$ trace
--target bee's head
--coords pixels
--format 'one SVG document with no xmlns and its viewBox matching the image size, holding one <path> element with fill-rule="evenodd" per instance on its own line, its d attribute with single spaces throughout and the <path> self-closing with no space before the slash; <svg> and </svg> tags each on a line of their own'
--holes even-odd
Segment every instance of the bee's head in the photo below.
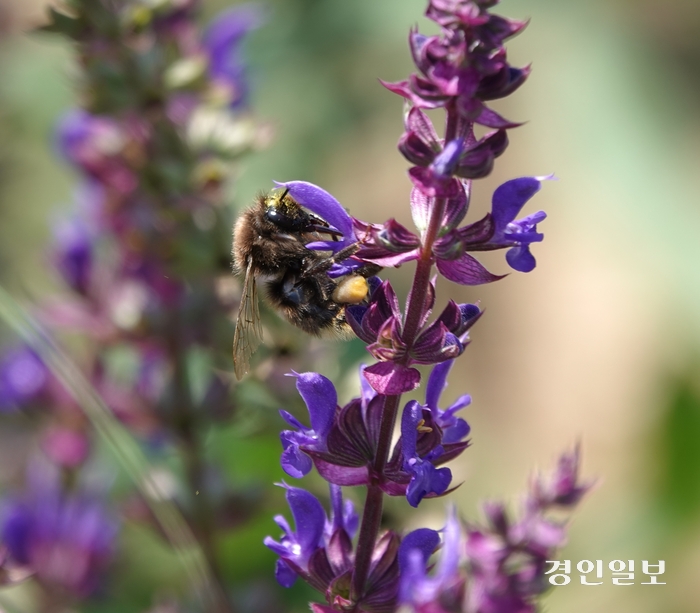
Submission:
<svg viewBox="0 0 700 613">
<path fill-rule="evenodd" d="M 286 232 L 308 232 L 318 221 L 306 212 L 288 193 L 287 189 L 274 191 L 267 196 L 264 201 L 264 219 L 271 223 L 279 229 Z"/>
</svg>

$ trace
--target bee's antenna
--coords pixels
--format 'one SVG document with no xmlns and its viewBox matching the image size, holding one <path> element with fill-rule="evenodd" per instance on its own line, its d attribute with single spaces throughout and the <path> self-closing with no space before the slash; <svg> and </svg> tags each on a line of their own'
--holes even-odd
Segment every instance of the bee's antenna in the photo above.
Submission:
<svg viewBox="0 0 700 613">
<path fill-rule="evenodd" d="M 285 190 L 282 194 L 279 199 L 280 201 L 284 200 L 285 196 L 289 193 L 289 188 L 285 188 Z"/>
</svg>

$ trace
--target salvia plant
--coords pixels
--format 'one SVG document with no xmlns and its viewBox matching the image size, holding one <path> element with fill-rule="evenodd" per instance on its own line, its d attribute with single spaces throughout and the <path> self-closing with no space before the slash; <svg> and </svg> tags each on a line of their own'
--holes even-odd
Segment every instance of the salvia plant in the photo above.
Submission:
<svg viewBox="0 0 700 613">
<path fill-rule="evenodd" d="M 305 246 L 332 254 L 354 245 L 356 252 L 327 271 L 335 279 L 372 264 L 384 270 L 414 261 L 413 283 L 404 303 L 387 280 L 371 277 L 367 303 L 345 307 L 345 319 L 374 360 L 359 370 L 360 397 L 340 399 L 332 381 L 317 372 L 290 372 L 309 415 L 302 421 L 283 409 L 281 468 L 295 480 L 315 470 L 329 485 L 329 507 L 291 481 L 281 483 L 293 519 L 274 517 L 282 533 L 263 542 L 278 558 L 274 577 L 285 588 L 302 579 L 320 593 L 313 612 L 388 613 L 399 609 L 419 613 L 525 613 L 538 610 L 538 597 L 546 590 L 547 561 L 565 541 L 566 527 L 559 512 L 572 510 L 590 487 L 579 482 L 579 449 L 563 454 L 551 476 L 533 478 L 520 513 L 513 515 L 502 502 L 484 505 L 485 523 L 464 522 L 450 506 L 443 531 L 421 528 L 408 533 L 382 526 L 384 496 L 404 496 L 410 506 L 451 493 L 455 486 L 447 464 L 468 449 L 470 427 L 460 413 L 472 400 L 464 394 L 448 407 L 441 399 L 451 367 L 469 344 L 469 332 L 483 314 L 477 305 L 447 302 L 434 317 L 437 274 L 462 286 L 489 283 L 503 278 L 487 270 L 473 254 L 506 249 L 506 262 L 516 271 L 529 272 L 536 266 L 530 247 L 544 238 L 536 226 L 546 218 L 543 211 L 520 217 L 521 211 L 549 177 L 523 177 L 503 183 L 493 194 L 491 211 L 479 220 L 466 222 L 474 179 L 486 177 L 508 146 L 508 130 L 518 126 L 490 108 L 490 101 L 507 97 L 523 84 L 530 70 L 509 65 L 504 43 L 527 25 L 489 12 L 498 0 L 430 0 L 425 15 L 439 25 L 439 34 L 427 37 L 412 29 L 408 39 L 416 70 L 404 81 L 383 85 L 404 99 L 404 131 L 397 146 L 410 165 L 412 230 L 393 219 L 378 224 L 353 218 L 329 192 L 301 180 L 281 184 L 295 200 L 328 222 L 336 239 Z M 42 325 L 74 343 L 80 367 L 108 410 L 152 456 L 166 447 L 178 450 L 189 496 L 171 495 L 202 555 L 208 599 L 184 609 L 228 612 L 242 609 L 225 587 L 235 578 L 223 576 L 216 554 L 217 529 L 225 522 L 226 509 L 204 457 L 202 431 L 236 416 L 231 394 L 231 317 L 239 300 L 230 276 L 230 226 L 223 189 L 239 158 L 264 144 L 267 132 L 248 111 L 248 87 L 240 47 L 246 33 L 261 23 L 261 11 L 251 4 L 229 9 L 203 30 L 196 24 L 199 0 L 67 0 L 64 9 L 52 9 L 46 30 L 71 39 L 78 57 L 80 104 L 59 122 L 54 147 L 81 177 L 73 213 L 56 223 L 50 260 L 68 292 L 47 300 L 35 310 Z M 22 410 L 39 421 L 38 449 L 26 461 L 21 485 L 4 497 L 0 519 L 0 582 L 7 584 L 33 577 L 45 596 L 41 611 L 61 610 L 99 596 L 115 559 L 120 522 L 106 486 L 94 488 L 88 468 L 95 453 L 90 414 L 35 344 L 10 347 L 0 359 L 0 409 L 8 419 Z M 162 516 L 133 500 L 129 514 L 152 522 L 155 532 L 170 534 Z M 349 485 L 365 488 L 361 514 L 342 493 Z M 402 396 L 419 388 L 423 374 L 416 366 L 430 367 L 423 393 L 406 402 Z M 445 113 L 441 136 L 427 110 Z M 253 513 L 249 502 L 238 506 L 237 516 Z M 167 482 L 153 496 L 168 498 Z"/>
<path fill-rule="evenodd" d="M 0 583 L 12 583 L 31 575 L 42 591 L 42 610 L 60 611 L 81 601 L 104 596 L 108 571 L 115 566 L 121 515 L 175 539 L 193 560 L 192 538 L 203 556 L 207 610 L 230 611 L 215 547 L 216 531 L 253 515 L 260 498 L 246 496 L 244 505 L 208 464 L 202 439 L 207 428 L 235 419 L 236 406 L 229 391 L 231 310 L 237 305 L 230 269 L 230 215 L 222 188 L 241 157 L 265 144 L 267 132 L 248 109 L 248 87 L 241 49 L 244 35 L 263 21 L 260 8 L 245 4 L 225 11 L 204 28 L 198 24 L 199 0 L 71 0 L 51 10 L 44 33 L 59 34 L 71 41 L 77 57 L 79 106 L 65 114 L 56 127 L 54 149 L 79 177 L 73 211 L 55 223 L 49 261 L 67 291 L 45 299 L 34 311 L 42 325 L 76 349 L 74 358 L 103 403 L 158 466 L 176 453 L 184 486 L 168 485 L 174 476 L 132 475 L 155 501 L 167 499 L 180 523 L 170 523 L 145 505 L 145 496 L 125 496 L 118 505 L 109 498 L 108 484 L 95 487 L 96 448 L 91 423 L 81 403 L 35 345 L 11 347 L 0 357 L 0 409 L 9 424 L 20 410 L 38 423 L 37 447 L 3 500 L 0 521 Z"/>
<path fill-rule="evenodd" d="M 464 225 L 470 203 L 472 181 L 487 176 L 508 145 L 507 131 L 519 125 L 497 114 L 487 103 L 510 95 L 526 80 L 530 69 L 510 66 L 503 42 L 522 31 L 526 24 L 490 13 L 497 0 L 430 0 L 425 15 L 440 26 L 440 34 L 427 37 L 412 29 L 408 39 L 416 70 L 407 80 L 383 86 L 405 99 L 405 128 L 397 148 L 410 163 L 412 231 L 393 219 L 379 225 L 350 217 L 334 197 L 319 187 L 298 180 L 282 184 L 294 198 L 342 232 L 342 239 L 307 246 L 337 252 L 349 244 L 360 243 L 359 252 L 330 269 L 330 276 L 343 276 L 369 263 L 386 268 L 416 261 L 412 285 L 404 308 L 390 282 L 372 278 L 370 303 L 346 307 L 346 320 L 376 362 L 360 369 L 361 396 L 340 403 L 333 382 L 317 372 L 291 373 L 309 412 L 309 426 L 284 411 L 280 412 L 291 428 L 282 432 L 282 467 L 294 479 L 305 476 L 314 468 L 330 484 L 332 505 L 328 515 L 316 497 L 300 488 L 283 483 L 295 528 L 283 517 L 275 518 L 283 532 L 278 541 L 269 536 L 264 543 L 279 555 L 275 576 L 282 585 L 291 586 L 299 576 L 322 594 L 326 604 L 311 604 L 314 613 L 341 611 L 383 613 L 401 607 L 418 612 L 522 613 L 537 610 L 537 598 L 546 589 L 546 561 L 564 541 L 564 526 L 547 515 L 555 508 L 571 509 L 588 489 L 578 481 L 578 450 L 562 456 L 553 477 L 533 481 L 520 517 L 510 517 L 502 503 L 485 506 L 487 525 L 464 524 L 451 509 L 443 533 L 421 528 L 403 536 L 392 530 L 381 531 L 383 496 L 404 496 L 414 508 L 424 499 L 449 494 L 453 476 L 445 464 L 467 450 L 470 427 L 458 413 L 472 401 L 466 394 L 447 408 L 439 401 L 450 369 L 469 343 L 469 331 L 482 314 L 478 305 L 448 302 L 431 322 L 436 298 L 434 272 L 462 286 L 489 283 L 502 278 L 488 271 L 472 254 L 476 252 L 505 249 L 507 263 L 516 271 L 529 272 L 536 266 L 530 245 L 543 239 L 536 225 L 545 219 L 544 211 L 517 218 L 548 177 L 523 177 L 506 182 L 494 191 L 490 214 Z M 364 486 L 366 492 L 361 521 L 340 491 L 346 486 Z M 416 365 L 431 366 L 422 403 L 414 399 L 402 404 L 402 395 L 419 387 L 422 376 Z M 426 110 L 444 110 L 444 133 L 441 137 Z M 400 438 L 391 444 L 397 420 L 400 424 Z"/>
</svg>

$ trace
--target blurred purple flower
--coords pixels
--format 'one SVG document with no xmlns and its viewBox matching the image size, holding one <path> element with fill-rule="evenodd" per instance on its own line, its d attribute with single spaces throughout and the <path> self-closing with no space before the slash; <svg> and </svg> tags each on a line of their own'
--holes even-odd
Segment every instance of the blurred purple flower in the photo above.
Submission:
<svg viewBox="0 0 700 613">
<path fill-rule="evenodd" d="M 124 194 L 130 193 L 138 186 L 138 180 L 132 169 L 128 167 L 122 155 L 131 137 L 119 123 L 110 117 L 93 115 L 81 109 L 73 109 L 65 114 L 58 123 L 56 130 L 56 145 L 60 154 L 89 177 Z"/>
<path fill-rule="evenodd" d="M 554 509 L 571 511 L 590 487 L 580 482 L 578 476 L 579 454 L 577 449 L 561 456 L 557 469 L 549 479 L 536 479 L 531 486 L 522 516 L 516 522 L 509 518 L 503 503 L 487 503 L 484 507 L 487 526 L 468 525 L 463 527 L 454 510 L 450 510 L 442 539 L 443 546 L 433 573 L 429 572 L 430 548 L 424 544 L 434 542 L 438 536 L 427 531 L 416 536 L 412 533 L 406 536 L 398 554 L 401 568 L 399 600 L 411 613 L 449 613 L 455 611 L 474 613 L 533 613 L 538 609 L 535 600 L 548 586 L 545 575 L 547 559 L 551 559 L 566 540 L 566 525 L 547 516 Z"/>
<path fill-rule="evenodd" d="M 61 220 L 54 228 L 54 239 L 53 258 L 56 266 L 66 283 L 75 291 L 81 294 L 85 294 L 88 288 L 93 261 L 93 252 L 92 235 L 84 221 L 78 218 Z"/>
<path fill-rule="evenodd" d="M 35 398 L 42 392 L 48 382 L 49 374 L 47 368 L 37 354 L 28 347 L 18 347 L 4 353 L 0 359 L 0 411 L 12 411 Z"/>
<path fill-rule="evenodd" d="M 399 553 L 399 558 L 401 569 L 399 593 L 400 604 L 412 606 L 414 611 L 422 613 L 441 613 L 453 610 L 450 605 L 457 605 L 454 610 L 461 610 L 460 602 L 462 598 L 465 579 L 460 573 L 460 565 L 463 559 L 464 538 L 455 508 L 451 505 L 443 533 L 440 557 L 433 573 L 428 575 L 428 564 L 430 556 L 440 543 L 440 538 L 435 530 L 421 529 L 408 534 L 403 541 Z"/>
<path fill-rule="evenodd" d="M 98 589 L 103 574 L 113 557 L 117 526 L 100 501 L 80 494 L 62 494 L 54 487 L 36 487 L 24 496 L 6 501 L 1 526 L 2 539 L 14 560 L 33 569 L 41 581 L 58 586 L 83 596 L 88 595 Z"/>
<path fill-rule="evenodd" d="M 204 34 L 202 41 L 209 58 L 209 74 L 215 86 L 221 89 L 225 94 L 231 108 L 241 108 L 247 105 L 249 95 L 245 63 L 241 56 L 241 46 L 244 36 L 252 29 L 259 27 L 263 20 L 262 10 L 259 6 L 252 4 L 244 4 L 224 11 L 214 18 Z"/>
<path fill-rule="evenodd" d="M 73 469 L 83 464 L 89 455 L 91 446 L 90 441 L 86 433 L 77 429 L 63 426 L 53 426 L 43 433 L 41 441 L 41 447 L 50 460 L 58 466 L 66 468 Z"/>
</svg>

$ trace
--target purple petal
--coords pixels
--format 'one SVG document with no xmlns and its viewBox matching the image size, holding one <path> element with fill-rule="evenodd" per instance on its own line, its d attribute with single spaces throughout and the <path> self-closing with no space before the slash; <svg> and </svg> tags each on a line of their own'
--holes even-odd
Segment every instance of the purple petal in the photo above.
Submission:
<svg viewBox="0 0 700 613">
<path fill-rule="evenodd" d="M 417 447 L 418 425 L 423 418 L 423 409 L 417 401 L 413 400 L 406 404 L 402 415 L 401 426 L 401 448 L 405 459 L 417 457 Z"/>
<path fill-rule="evenodd" d="M 464 285 L 476 285 L 493 282 L 502 278 L 506 275 L 494 275 L 484 268 L 478 261 L 468 254 L 464 253 L 458 258 L 454 260 L 449 260 L 437 259 L 437 268 L 442 275 L 449 280 Z"/>
<path fill-rule="evenodd" d="M 400 579 L 398 599 L 401 604 L 423 604 L 424 598 L 423 592 L 427 592 L 428 595 L 432 595 L 431 584 L 431 580 L 426 577 L 426 563 L 423 559 L 422 551 L 416 549 L 410 549 L 403 555 L 403 562 L 400 561 Z M 417 610 L 414 606 L 410 610 Z"/>
<path fill-rule="evenodd" d="M 215 17 L 206 30 L 202 38 L 202 42 L 212 55 L 218 56 L 227 52 L 249 31 L 260 26 L 263 21 L 263 15 L 260 6 L 251 3 L 237 6 L 223 11 Z"/>
<path fill-rule="evenodd" d="M 310 556 L 320 545 L 326 518 L 325 512 L 320 502 L 310 493 L 302 489 L 289 486 L 285 486 L 287 490 L 286 498 L 294 518 L 296 542 L 300 547 L 302 560 L 307 561 Z"/>
<path fill-rule="evenodd" d="M 278 559 L 276 563 L 275 572 L 275 578 L 282 587 L 289 588 L 293 586 L 297 578 L 297 573 L 282 559 Z"/>
<path fill-rule="evenodd" d="M 529 244 L 525 244 L 521 245 L 517 245 L 506 252 L 506 260 L 510 267 L 517 271 L 525 273 L 530 272 L 536 267 L 536 261 L 529 249 Z"/>
<path fill-rule="evenodd" d="M 430 557 L 440 544 L 440 537 L 437 531 L 425 528 L 421 528 L 408 533 L 402 540 L 399 549 L 398 557 L 400 572 L 403 573 L 408 567 L 409 562 L 408 557 L 412 551 L 418 551 L 422 557 L 423 567 L 425 567 Z"/>
<path fill-rule="evenodd" d="M 230 106 L 234 108 L 244 105 L 247 101 L 248 95 L 248 85 L 246 77 L 246 67 L 240 53 L 240 45 L 244 35 L 251 29 L 259 26 L 263 20 L 261 11 L 258 6 L 251 4 L 239 6 L 221 13 L 210 26 L 203 37 L 203 44 L 209 56 L 209 72 L 214 81 L 227 89 L 230 97 Z"/>
<path fill-rule="evenodd" d="M 464 140 L 460 138 L 449 141 L 446 144 L 442 152 L 436 157 L 431 166 L 432 171 L 437 175 L 441 177 L 452 177 L 464 149 Z"/>
<path fill-rule="evenodd" d="M 415 389 L 420 384 L 420 373 L 416 369 L 407 367 L 391 362 L 379 362 L 366 368 L 363 373 L 365 377 L 375 391 L 381 394 L 388 395 L 398 395 Z"/>
<path fill-rule="evenodd" d="M 360 369 L 361 378 L 360 376 L 361 401 L 361 405 L 364 413 L 366 411 L 368 406 L 371 400 L 376 397 L 376 393 L 370 385 L 366 378 L 363 375 L 364 371 L 366 368 L 366 364 L 361 364 Z"/>
<path fill-rule="evenodd" d="M 442 232 L 446 232 L 456 227 L 464 218 L 468 209 L 471 192 L 471 181 L 461 181 L 461 188 L 455 196 L 449 198 L 445 207 L 445 212 L 441 226 Z"/>
<path fill-rule="evenodd" d="M 98 119 L 81 109 L 72 109 L 64 114 L 59 120 L 56 129 L 56 144 L 59 151 L 65 158 L 72 162 L 76 162 L 76 151 L 90 135 L 92 124 Z"/>
<path fill-rule="evenodd" d="M 415 133 L 424 143 L 437 150 L 440 146 L 437 133 L 430 118 L 418 108 L 412 107 L 406 116 L 405 125 L 407 131 Z"/>
<path fill-rule="evenodd" d="M 459 442 L 463 440 L 470 433 L 471 429 L 468 423 L 463 418 L 455 418 L 453 424 L 448 427 L 443 429 L 443 435 L 442 442 L 446 445 Z"/>
<path fill-rule="evenodd" d="M 87 290 L 92 262 L 92 245 L 91 236 L 86 224 L 80 218 L 62 220 L 56 227 L 54 232 L 55 250 L 55 258 L 58 269 L 69 286 L 82 294 Z"/>
<path fill-rule="evenodd" d="M 339 529 L 343 529 L 351 539 L 352 538 L 358 526 L 359 519 L 354 509 L 354 506 L 350 500 L 344 501 L 343 500 L 341 487 L 335 484 L 330 484 L 330 493 L 332 509 L 332 527 L 331 534 Z"/>
<path fill-rule="evenodd" d="M 2 530 L 2 539 L 3 543 L 9 550 L 13 558 L 20 564 L 28 564 L 30 561 L 30 541 L 35 528 L 34 523 L 34 517 L 31 509 L 21 503 L 13 502 L 5 507 Z"/>
<path fill-rule="evenodd" d="M 467 251 L 477 250 L 483 244 L 490 240 L 493 236 L 496 229 L 495 223 L 491 214 L 487 213 L 482 219 L 458 229 L 456 233 Z"/>
<path fill-rule="evenodd" d="M 37 354 L 28 347 L 20 347 L 9 351 L 0 358 L 0 410 L 12 410 L 35 397 L 43 390 L 48 380 L 48 370 Z"/>
<path fill-rule="evenodd" d="M 455 507 L 452 504 L 449 508 L 447 520 L 443 535 L 443 545 L 435 576 L 439 580 L 447 584 L 459 571 L 459 567 L 462 548 L 462 532 L 459 520 L 457 516 Z"/>
<path fill-rule="evenodd" d="M 298 429 L 302 431 L 309 430 L 305 425 L 298 421 L 295 417 L 285 410 L 281 409 L 279 413 L 282 418 L 293 427 Z"/>
<path fill-rule="evenodd" d="M 472 397 L 468 394 L 464 394 L 457 399 L 453 404 L 444 411 L 444 416 L 450 417 L 456 412 L 470 405 L 472 401 Z"/>
<path fill-rule="evenodd" d="M 331 381 L 318 373 L 309 372 L 300 374 L 292 373 L 297 379 L 296 386 L 309 411 L 312 428 L 320 439 L 324 440 L 332 424 L 337 405 L 337 393 Z"/>
<path fill-rule="evenodd" d="M 410 204 L 413 221 L 415 225 L 421 233 L 426 232 L 428 225 L 431 211 L 435 205 L 435 197 L 429 196 L 417 187 L 413 187 L 410 196 Z"/>
<path fill-rule="evenodd" d="M 449 198 L 445 208 L 445 212 L 441 226 L 441 231 L 444 233 L 457 226 L 464 218 L 468 209 L 470 193 L 470 182 L 462 182 L 462 188 Z M 428 226 L 431 211 L 435 205 L 435 197 L 426 195 L 419 187 L 414 187 L 411 192 L 410 199 L 411 210 L 414 223 L 420 232 L 424 233 Z"/>
<path fill-rule="evenodd" d="M 313 184 L 301 181 L 292 181 L 284 183 L 277 183 L 277 185 L 286 187 L 297 202 L 326 221 L 343 235 L 343 240 L 335 243 L 334 251 L 356 241 L 351 217 L 338 201 L 328 192 Z"/>
<path fill-rule="evenodd" d="M 529 199 L 541 189 L 541 180 L 534 177 L 523 177 L 505 182 L 495 190 L 492 199 L 492 215 L 496 225 L 496 234 L 498 235 L 505 231 L 507 225 L 512 222 Z"/>
<path fill-rule="evenodd" d="M 334 263 L 327 273 L 330 278 L 338 278 L 352 273 L 365 265 L 365 262 L 358 260 L 360 259 L 350 258 L 343 261 L 343 263 Z"/>
<path fill-rule="evenodd" d="M 426 406 L 434 411 L 438 410 L 439 399 L 447 384 L 447 377 L 454 363 L 454 360 L 449 360 L 435 365 L 429 376 L 426 388 Z"/>
<path fill-rule="evenodd" d="M 323 605 L 316 603 L 310 603 L 309 605 L 312 613 L 337 613 L 337 611 L 334 607 Z"/>
<path fill-rule="evenodd" d="M 283 470 L 289 475 L 295 478 L 301 478 L 308 474 L 311 470 L 313 465 L 311 458 L 306 454 L 296 445 L 288 445 L 283 452 L 280 460 Z"/>
<path fill-rule="evenodd" d="M 407 500 L 412 507 L 417 507 L 424 497 L 429 494 L 443 494 L 449 486 L 452 478 L 451 472 L 449 468 L 437 468 L 428 461 L 417 460 L 410 470 L 413 476 L 406 492 L 406 496 Z"/>
<path fill-rule="evenodd" d="M 405 263 L 418 259 L 420 252 L 418 248 L 413 250 L 401 253 L 393 253 L 378 257 L 362 257 L 363 261 L 374 263 L 384 268 L 397 267 Z"/>
</svg>

